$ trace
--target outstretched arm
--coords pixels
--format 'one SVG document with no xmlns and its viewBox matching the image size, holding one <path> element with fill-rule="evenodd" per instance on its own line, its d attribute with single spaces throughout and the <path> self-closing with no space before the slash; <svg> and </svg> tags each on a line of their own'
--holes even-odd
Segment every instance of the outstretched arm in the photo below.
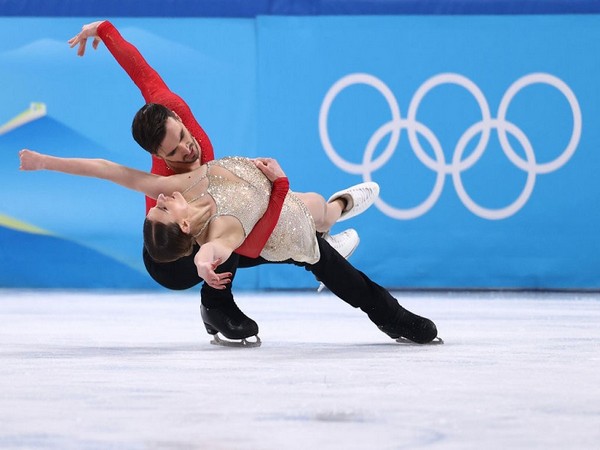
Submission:
<svg viewBox="0 0 600 450">
<path fill-rule="evenodd" d="M 68 41 L 71 48 L 77 46 L 77 56 L 84 56 L 86 49 L 87 40 L 93 38 L 92 46 L 96 50 L 101 40 L 105 43 L 108 49 L 122 67 L 127 73 L 140 90 L 146 102 L 154 102 L 159 103 L 155 98 L 160 95 L 167 96 L 169 92 L 172 95 L 166 84 L 159 75 L 146 61 L 138 50 L 134 46 L 124 39 L 113 25 L 108 21 L 98 21 L 84 25 L 79 33 Z"/>
<path fill-rule="evenodd" d="M 111 181 L 124 187 L 144 193 L 148 196 L 155 198 L 161 193 L 168 193 L 172 189 L 167 178 L 126 167 L 104 159 L 65 158 L 50 156 L 26 149 L 19 151 L 20 163 L 20 169 L 25 171 L 48 170 L 75 175 L 97 178 Z"/>
<path fill-rule="evenodd" d="M 201 163 L 203 164 L 214 159 L 214 152 L 212 144 L 207 134 L 196 120 L 190 108 L 181 97 L 171 91 L 155 69 L 151 67 L 134 45 L 124 39 L 117 29 L 108 20 L 91 23 L 83 26 L 81 32 L 68 41 L 72 48 L 78 46 L 77 54 L 82 57 L 85 53 L 87 40 L 93 38 L 93 48 L 96 49 L 101 39 L 116 60 L 126 72 L 139 89 L 146 102 L 162 104 L 176 113 L 191 133 L 201 144 Z M 173 173 L 162 159 L 153 155 L 151 172 L 160 175 L 167 176 Z M 151 199 L 147 199 L 147 211 L 156 203 Z"/>
<path fill-rule="evenodd" d="M 96 49 L 101 39 L 116 60 L 126 72 L 139 89 L 146 102 L 162 104 L 176 113 L 195 138 L 202 143 L 201 163 L 215 159 L 212 145 L 207 135 L 194 117 L 189 107 L 181 97 L 171 91 L 155 69 L 151 67 L 134 45 L 124 39 L 117 29 L 108 20 L 91 23 L 83 26 L 81 32 L 68 41 L 71 47 L 78 46 L 78 55 L 82 57 L 85 53 L 87 39 L 94 38 L 92 48 Z M 159 160 L 152 163 L 157 163 L 163 160 Z"/>
</svg>

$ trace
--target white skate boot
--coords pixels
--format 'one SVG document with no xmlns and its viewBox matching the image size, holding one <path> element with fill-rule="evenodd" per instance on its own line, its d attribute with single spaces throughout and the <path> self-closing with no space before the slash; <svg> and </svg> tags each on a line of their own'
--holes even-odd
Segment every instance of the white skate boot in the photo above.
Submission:
<svg viewBox="0 0 600 450">
<path fill-rule="evenodd" d="M 352 229 L 348 229 L 332 236 L 328 233 L 324 233 L 323 238 L 337 251 L 347 260 L 354 252 L 360 243 L 360 239 L 356 230 Z M 316 292 L 321 292 L 326 286 L 321 282 Z"/>
<path fill-rule="evenodd" d="M 374 182 L 364 182 L 335 193 L 329 198 L 328 203 L 335 201 L 337 199 L 341 198 L 347 202 L 347 204 L 338 221 L 338 222 L 349 219 L 360 214 L 370 207 L 378 197 L 380 189 L 378 184 Z"/>
<path fill-rule="evenodd" d="M 351 228 L 336 234 L 332 235 L 328 233 L 324 233 L 323 237 L 332 247 L 346 259 L 347 259 L 354 253 L 360 242 L 359 235 L 355 229 Z"/>
</svg>

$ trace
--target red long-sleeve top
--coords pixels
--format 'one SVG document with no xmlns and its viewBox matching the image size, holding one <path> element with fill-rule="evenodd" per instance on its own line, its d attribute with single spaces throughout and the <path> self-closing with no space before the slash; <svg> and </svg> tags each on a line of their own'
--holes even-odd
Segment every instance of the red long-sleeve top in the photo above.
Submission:
<svg viewBox="0 0 600 450">
<path fill-rule="evenodd" d="M 105 21 L 97 28 L 97 33 L 117 61 L 140 90 L 146 102 L 162 104 L 176 113 L 181 119 L 183 123 L 200 144 L 201 150 L 201 163 L 203 164 L 214 159 L 214 152 L 213 147 L 207 134 L 195 119 L 188 105 L 177 95 L 171 91 L 159 75 L 146 61 L 140 53 L 132 44 L 125 40 L 114 26 L 109 21 Z M 285 197 L 289 189 L 289 183 L 287 178 L 283 177 L 275 180 L 267 210 L 249 234 L 242 245 L 235 252 L 253 258 L 258 257 L 278 221 Z M 166 176 L 174 174 L 164 160 L 153 155 L 151 173 Z M 146 212 L 157 204 L 154 199 L 146 197 Z"/>
</svg>

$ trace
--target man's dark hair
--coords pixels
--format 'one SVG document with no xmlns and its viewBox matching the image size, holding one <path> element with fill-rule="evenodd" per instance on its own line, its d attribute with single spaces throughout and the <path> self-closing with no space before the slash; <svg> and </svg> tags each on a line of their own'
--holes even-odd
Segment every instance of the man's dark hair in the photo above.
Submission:
<svg viewBox="0 0 600 450">
<path fill-rule="evenodd" d="M 144 241 L 144 245 L 151 258 L 158 262 L 164 263 L 174 261 L 184 256 L 189 255 L 193 248 L 194 244 L 193 238 L 189 235 L 183 232 L 177 223 L 166 224 L 145 219 L 143 229 Z"/>
<path fill-rule="evenodd" d="M 132 124 L 132 135 L 136 142 L 145 150 L 154 155 L 157 153 L 158 149 L 166 134 L 166 122 L 169 117 L 177 118 L 174 112 L 160 104 L 148 103 L 141 108 L 134 117 Z"/>
</svg>

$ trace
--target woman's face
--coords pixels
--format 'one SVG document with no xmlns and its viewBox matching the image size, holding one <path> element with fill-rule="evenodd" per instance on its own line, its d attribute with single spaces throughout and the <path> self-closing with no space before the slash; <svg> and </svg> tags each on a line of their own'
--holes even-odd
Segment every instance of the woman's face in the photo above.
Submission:
<svg viewBox="0 0 600 450">
<path fill-rule="evenodd" d="M 188 217 L 188 203 L 180 192 L 174 192 L 172 196 L 159 195 L 156 201 L 156 206 L 150 209 L 147 215 L 147 218 L 152 221 L 160 222 L 165 224 L 174 223 L 181 225 Z"/>
</svg>

